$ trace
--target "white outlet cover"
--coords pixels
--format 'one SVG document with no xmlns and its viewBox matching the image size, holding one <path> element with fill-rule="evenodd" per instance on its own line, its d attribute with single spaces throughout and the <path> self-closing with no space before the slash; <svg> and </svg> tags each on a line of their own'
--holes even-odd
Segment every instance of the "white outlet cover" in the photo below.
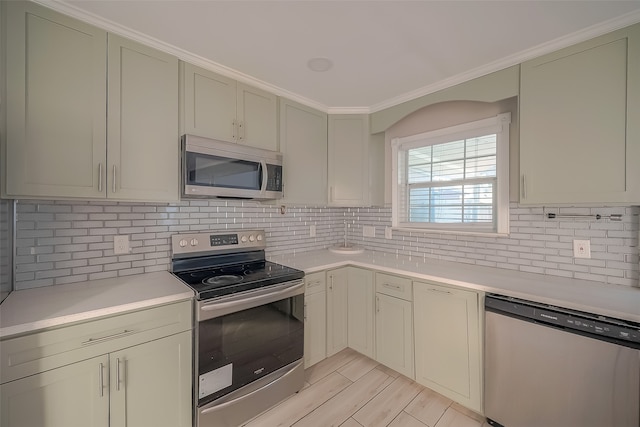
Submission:
<svg viewBox="0 0 640 427">
<path fill-rule="evenodd" d="M 386 227 L 385 230 L 385 239 L 392 239 L 392 228 L 390 227 Z"/>
<path fill-rule="evenodd" d="M 375 237 L 375 227 L 373 226 L 365 226 L 367 225 L 363 226 L 363 236 L 366 237 Z"/>
<path fill-rule="evenodd" d="M 591 258 L 590 247 L 590 240 L 573 240 L 574 258 L 583 258 L 587 259 Z"/>
<path fill-rule="evenodd" d="M 309 234 L 310 232 L 310 237 L 316 237 L 316 225 L 310 225 Z"/>
<path fill-rule="evenodd" d="M 129 246 L 129 236 L 127 235 L 117 235 L 119 236 L 114 236 L 114 254 L 128 254 L 130 249 Z"/>
</svg>

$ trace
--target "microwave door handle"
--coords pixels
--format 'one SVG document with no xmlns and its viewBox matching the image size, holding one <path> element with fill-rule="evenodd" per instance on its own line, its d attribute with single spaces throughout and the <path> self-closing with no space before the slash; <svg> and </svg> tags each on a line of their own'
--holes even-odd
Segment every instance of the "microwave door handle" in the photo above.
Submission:
<svg viewBox="0 0 640 427">
<path fill-rule="evenodd" d="M 262 183 L 260 191 L 263 195 L 266 191 L 268 178 L 268 171 L 266 163 L 264 160 L 261 160 L 260 163 L 262 171 Z"/>
</svg>

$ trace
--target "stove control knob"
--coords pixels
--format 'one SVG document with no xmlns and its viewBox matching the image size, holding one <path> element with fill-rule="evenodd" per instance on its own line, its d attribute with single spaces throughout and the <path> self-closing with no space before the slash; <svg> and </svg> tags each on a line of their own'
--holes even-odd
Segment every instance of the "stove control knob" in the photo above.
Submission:
<svg viewBox="0 0 640 427">
<path fill-rule="evenodd" d="M 242 235 L 241 240 L 242 243 L 246 243 L 248 239 L 246 235 Z"/>
<path fill-rule="evenodd" d="M 179 246 L 182 247 L 186 247 L 188 243 L 186 239 L 183 239 L 179 241 Z"/>
<path fill-rule="evenodd" d="M 198 240 L 194 238 L 194 240 L 193 238 L 190 242 L 191 246 L 197 246 L 198 244 Z"/>
<path fill-rule="evenodd" d="M 254 242 L 255 241 L 255 237 L 254 235 L 250 235 L 249 238 L 250 242 Z"/>
<path fill-rule="evenodd" d="M 259 241 L 259 242 L 263 240 L 263 236 L 262 234 L 258 234 L 257 237 L 257 241 Z"/>
</svg>

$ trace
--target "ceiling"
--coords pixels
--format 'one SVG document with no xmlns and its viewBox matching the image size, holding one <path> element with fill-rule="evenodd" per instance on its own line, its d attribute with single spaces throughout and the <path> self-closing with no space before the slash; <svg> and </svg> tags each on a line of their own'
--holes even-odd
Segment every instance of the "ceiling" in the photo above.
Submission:
<svg viewBox="0 0 640 427">
<path fill-rule="evenodd" d="M 42 3 L 100 26 L 106 29 L 168 51 L 187 61 L 329 112 L 373 112 L 518 63 L 542 54 L 640 21 L 640 1 L 553 1 L 482 1 L 365 1 L 289 1 L 267 0 L 252 1 L 130 0 L 109 0 L 75 1 L 37 0 Z M 307 63 L 312 58 L 329 58 L 333 65 L 327 72 L 310 71 Z"/>
</svg>

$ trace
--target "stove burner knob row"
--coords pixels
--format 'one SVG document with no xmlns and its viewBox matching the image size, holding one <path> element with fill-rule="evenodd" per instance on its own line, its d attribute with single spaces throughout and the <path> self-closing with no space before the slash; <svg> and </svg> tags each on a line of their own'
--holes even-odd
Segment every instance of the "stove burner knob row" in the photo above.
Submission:
<svg viewBox="0 0 640 427">
<path fill-rule="evenodd" d="M 191 246 L 197 246 L 199 242 L 198 241 L 197 239 L 193 238 L 190 242 Z"/>
<path fill-rule="evenodd" d="M 179 246 L 182 247 L 186 247 L 188 243 L 186 239 L 183 239 L 179 241 Z"/>
</svg>

